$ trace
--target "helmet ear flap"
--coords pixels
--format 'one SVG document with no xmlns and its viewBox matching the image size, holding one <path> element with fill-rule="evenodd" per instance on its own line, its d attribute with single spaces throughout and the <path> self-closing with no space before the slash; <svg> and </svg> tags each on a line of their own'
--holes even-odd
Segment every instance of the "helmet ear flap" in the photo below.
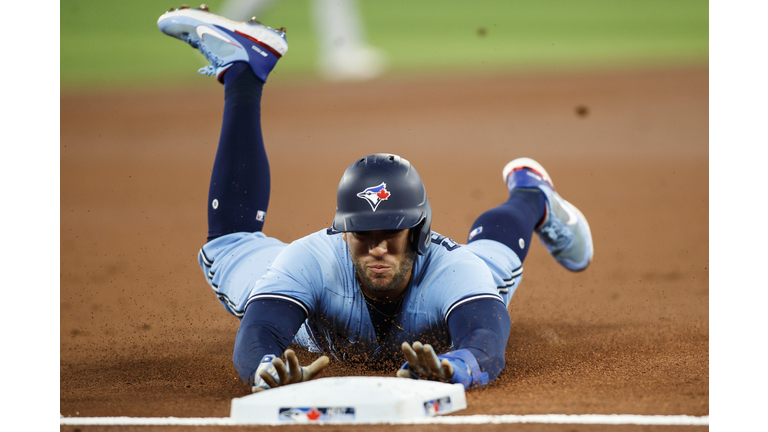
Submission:
<svg viewBox="0 0 768 432">
<path fill-rule="evenodd" d="M 417 252 L 418 255 L 425 255 L 428 249 L 431 235 L 431 231 L 430 226 L 427 226 L 427 219 L 426 217 L 416 226 L 410 229 L 410 239 L 413 250 Z"/>
<path fill-rule="evenodd" d="M 421 224 L 420 224 L 415 227 L 410 229 L 409 233 L 410 239 L 409 237 L 410 244 L 412 248 L 415 252 L 419 250 L 419 242 L 420 238 Z"/>
</svg>

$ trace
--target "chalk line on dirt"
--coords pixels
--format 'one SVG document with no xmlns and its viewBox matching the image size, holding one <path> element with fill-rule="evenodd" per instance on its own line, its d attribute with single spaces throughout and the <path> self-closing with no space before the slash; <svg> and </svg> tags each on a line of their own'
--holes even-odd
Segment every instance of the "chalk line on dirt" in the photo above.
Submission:
<svg viewBox="0 0 768 432">
<path fill-rule="evenodd" d="M 574 424 L 603 424 L 620 425 L 624 424 L 641 425 L 684 425 L 709 426 L 709 416 L 665 415 L 580 415 L 547 414 L 545 415 L 482 415 L 460 416 L 430 417 L 419 419 L 377 424 L 494 424 L 527 423 Z M 230 418 L 131 417 L 62 417 L 60 425 L 144 425 L 177 426 L 234 426 L 243 424 L 233 422 Z M 359 422 L 315 422 L 319 425 L 326 424 L 375 424 Z M 269 425 L 291 425 L 296 423 L 283 421 L 271 423 Z"/>
</svg>

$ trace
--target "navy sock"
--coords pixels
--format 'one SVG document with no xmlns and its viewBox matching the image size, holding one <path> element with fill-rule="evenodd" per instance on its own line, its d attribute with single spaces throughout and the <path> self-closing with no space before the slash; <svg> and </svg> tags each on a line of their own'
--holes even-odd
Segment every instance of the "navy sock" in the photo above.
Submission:
<svg viewBox="0 0 768 432">
<path fill-rule="evenodd" d="M 482 239 L 488 239 L 500 242 L 511 248 L 523 262 L 528 252 L 533 231 L 545 216 L 546 208 L 546 198 L 543 192 L 535 188 L 515 188 L 506 202 L 485 212 L 474 222 L 470 231 L 470 237 L 468 243 Z"/>
<path fill-rule="evenodd" d="M 252 71 L 250 65 L 246 62 L 235 62 L 224 74 L 223 79 L 223 83 L 225 87 L 234 81 L 243 71 L 248 70 Z"/>
<path fill-rule="evenodd" d="M 225 98 L 222 128 L 210 183 L 208 205 L 208 240 L 227 234 L 237 232 L 253 232 L 262 230 L 269 200 L 270 190 L 270 171 L 263 140 L 260 122 L 260 103 L 264 83 L 257 78 L 247 63 L 237 62 L 224 74 Z"/>
</svg>

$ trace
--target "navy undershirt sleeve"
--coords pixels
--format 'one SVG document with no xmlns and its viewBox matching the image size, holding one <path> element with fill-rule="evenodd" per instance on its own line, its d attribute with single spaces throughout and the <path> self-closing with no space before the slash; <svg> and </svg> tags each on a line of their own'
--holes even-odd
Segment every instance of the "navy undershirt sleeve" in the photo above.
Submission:
<svg viewBox="0 0 768 432">
<path fill-rule="evenodd" d="M 267 299 L 269 300 L 257 300 L 248 305 L 240 324 L 236 338 L 233 356 L 233 363 L 242 380 L 250 385 L 254 383 L 254 374 L 260 362 L 264 355 L 271 354 L 280 357 L 291 342 L 306 318 L 305 312 L 295 304 L 284 300 Z"/>
<path fill-rule="evenodd" d="M 503 369 L 505 364 L 505 352 L 511 326 L 510 316 L 503 302 L 487 298 L 483 298 L 475 301 L 471 301 L 458 306 L 451 312 L 448 318 L 448 324 L 455 350 L 466 349 L 474 355 L 482 371 L 487 372 L 489 376 L 489 381 L 494 381 Z"/>
</svg>

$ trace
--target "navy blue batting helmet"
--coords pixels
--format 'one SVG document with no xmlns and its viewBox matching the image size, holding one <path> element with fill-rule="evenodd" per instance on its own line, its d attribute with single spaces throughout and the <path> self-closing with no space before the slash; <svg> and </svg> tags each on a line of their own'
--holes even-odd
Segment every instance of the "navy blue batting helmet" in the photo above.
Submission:
<svg viewBox="0 0 768 432">
<path fill-rule="evenodd" d="M 370 155 L 355 161 L 345 172 L 340 181 L 337 193 L 337 208 L 332 226 L 334 230 L 344 232 L 413 229 L 413 247 L 421 255 L 425 254 L 430 244 L 432 212 L 422 180 L 416 170 L 409 161 L 396 155 L 383 153 Z"/>
</svg>

